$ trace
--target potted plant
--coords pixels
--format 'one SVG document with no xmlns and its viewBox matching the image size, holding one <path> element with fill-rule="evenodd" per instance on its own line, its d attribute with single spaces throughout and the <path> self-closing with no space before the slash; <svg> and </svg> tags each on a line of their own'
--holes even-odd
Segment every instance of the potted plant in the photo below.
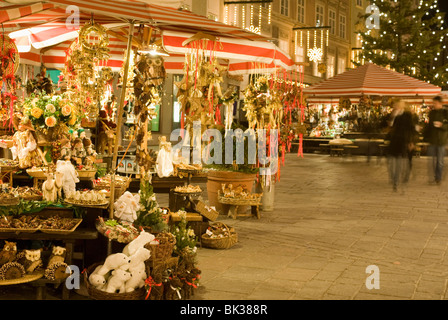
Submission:
<svg viewBox="0 0 448 320">
<path fill-rule="evenodd" d="M 233 147 L 233 163 L 226 163 L 225 158 L 225 141 L 224 143 L 225 130 L 221 128 L 222 138 L 223 136 L 222 151 L 222 159 L 221 164 L 215 164 L 205 165 L 205 167 L 209 169 L 207 175 L 207 190 L 209 205 L 215 207 L 217 211 L 222 213 L 223 209 L 218 200 L 218 190 L 222 190 L 222 184 L 231 184 L 234 186 L 242 185 L 246 187 L 246 189 L 252 191 L 254 182 L 258 172 L 257 164 L 251 164 L 249 161 L 249 156 L 254 156 L 248 154 L 248 149 L 247 137 L 244 137 L 244 164 L 236 164 L 236 151 L 237 147 L 235 141 L 232 143 Z M 213 150 L 209 153 L 213 158 Z M 239 129 L 234 124 L 233 129 Z M 242 207 L 241 210 L 246 210 L 247 208 Z"/>
</svg>

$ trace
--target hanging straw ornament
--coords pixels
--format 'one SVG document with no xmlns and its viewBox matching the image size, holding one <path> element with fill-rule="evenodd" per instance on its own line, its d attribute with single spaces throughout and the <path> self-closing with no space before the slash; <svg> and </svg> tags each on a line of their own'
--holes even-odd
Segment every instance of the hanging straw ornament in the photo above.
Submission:
<svg viewBox="0 0 448 320">
<path fill-rule="evenodd" d="M 17 47 L 12 39 L 2 33 L 0 40 L 0 46 L 1 50 L 0 55 L 0 76 L 1 102 L 1 120 L 5 123 L 2 125 L 6 125 L 6 122 L 9 118 L 9 127 L 12 129 L 14 109 L 14 103 L 17 99 L 16 92 L 16 83 L 14 75 L 19 66 L 20 58 Z"/>
</svg>

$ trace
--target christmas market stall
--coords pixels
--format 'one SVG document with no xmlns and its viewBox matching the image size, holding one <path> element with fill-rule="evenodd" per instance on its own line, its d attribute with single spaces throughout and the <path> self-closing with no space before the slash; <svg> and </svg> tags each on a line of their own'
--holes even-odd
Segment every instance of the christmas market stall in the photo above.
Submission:
<svg viewBox="0 0 448 320">
<path fill-rule="evenodd" d="M 304 92 L 307 96 L 306 121 L 308 125 L 308 135 L 306 139 L 310 152 L 313 148 L 312 143 L 318 149 L 320 144 L 326 145 L 335 138 L 344 138 L 357 142 L 361 145 L 373 140 L 379 145 L 384 142 L 385 134 L 384 130 L 387 126 L 387 117 L 391 110 L 393 99 L 401 99 L 407 103 L 417 117 L 420 123 L 425 123 L 428 110 L 427 106 L 431 104 L 433 97 L 440 94 L 441 88 L 431 84 L 400 73 L 369 63 L 361 66 L 343 73 L 312 86 L 305 88 Z M 360 148 L 359 152 L 366 154 L 366 148 Z M 375 153 L 379 150 L 378 145 Z"/>
<path fill-rule="evenodd" d="M 110 1 L 106 2 L 59 0 L 2 7 L 0 16 L 5 30 L 2 36 L 2 122 L 5 135 L 1 142 L 5 155 L 1 162 L 2 180 L 0 198 L 0 238 L 5 240 L 0 256 L 0 286 L 27 282 L 39 288 L 38 299 L 43 297 L 46 283 L 61 283 L 73 271 L 69 268 L 76 256 L 82 261 L 84 284 L 89 298 L 115 300 L 144 299 L 156 300 L 187 299 L 193 295 L 200 277 L 196 257 L 199 241 L 205 248 L 228 249 L 238 241 L 233 227 L 215 220 L 226 211 L 218 206 L 229 206 L 229 216 L 236 218 L 242 207 L 252 207 L 251 214 L 260 219 L 259 206 L 263 204 L 262 198 L 280 176 L 280 167 L 294 137 L 302 138 L 304 131 L 304 108 L 301 81 L 304 72 L 294 70 L 293 60 L 262 36 L 183 11 L 135 1 Z M 242 165 L 233 161 L 217 170 L 195 160 L 193 140 L 184 144 L 177 154 L 166 136 L 158 135 L 158 149 L 149 148 L 152 125 L 164 103 L 164 83 L 168 73 L 180 71 L 185 75 L 176 83 L 182 132 L 194 136 L 195 121 L 200 121 L 199 131 L 200 137 L 210 129 L 235 129 L 233 109 L 242 93 L 249 129 L 267 131 L 266 153 L 268 161 L 261 163 L 245 161 Z M 179 178 L 172 187 L 169 207 L 159 207 L 154 190 L 154 179 Z M 223 83 L 225 77 L 252 74 L 244 91 Z M 79 25 L 73 24 L 68 29 L 66 8 L 73 5 L 79 9 Z M 208 203 L 203 200 L 201 187 L 192 184 L 194 176 L 207 176 Z M 133 146 L 134 151 L 133 180 L 127 169 L 126 157 Z M 218 178 L 220 172 L 227 174 L 236 173 L 241 178 L 223 183 Z M 51 246 L 31 249 L 30 242 L 48 240 Z M 51 80 L 47 67 L 61 71 L 55 82 Z M 273 162 L 275 171 L 257 174 L 260 169 L 269 169 Z M 203 142 L 198 145 L 202 154 L 210 145 Z M 96 240 L 105 240 L 108 249 L 99 247 Z M 127 132 L 122 132 L 125 121 L 132 123 Z M 138 190 L 131 190 L 130 185 L 137 179 Z M 255 193 L 252 187 L 257 179 L 260 190 Z M 68 298 L 68 289 L 64 287 L 63 298 Z M 212 188 L 212 181 L 219 181 L 216 188 Z M 86 241 L 94 241 L 95 245 L 86 246 Z M 81 240 L 81 252 L 75 252 Z M 22 70 L 15 75 L 20 62 Z M 94 256 L 95 262 L 84 258 Z"/>
</svg>

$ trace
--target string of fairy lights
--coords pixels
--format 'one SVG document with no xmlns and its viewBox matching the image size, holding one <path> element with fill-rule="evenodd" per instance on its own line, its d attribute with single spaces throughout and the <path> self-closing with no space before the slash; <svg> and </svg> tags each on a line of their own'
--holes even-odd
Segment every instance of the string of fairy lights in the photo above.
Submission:
<svg viewBox="0 0 448 320">
<path fill-rule="evenodd" d="M 257 34 L 261 34 L 264 17 L 268 25 L 271 25 L 272 3 L 273 0 L 255 0 L 253 1 L 247 0 L 245 1 L 228 1 L 224 2 L 224 23 L 236 26 L 236 25 L 240 24 L 242 28 Z M 255 15 L 257 13 L 258 19 L 257 21 Z M 247 18 L 247 12 L 250 15 Z"/>
<path fill-rule="evenodd" d="M 435 19 L 441 24 L 440 31 L 444 31 L 443 18 L 444 13 L 440 11 L 438 4 L 438 0 L 429 1 L 421 0 L 418 3 L 418 9 L 426 8 L 428 10 L 422 15 L 428 17 L 432 14 Z M 395 54 L 378 49 L 379 50 L 373 50 L 374 55 L 387 55 L 392 60 L 396 58 Z M 443 33 L 438 40 L 444 45 L 440 46 L 446 51 L 447 47 L 446 45 L 448 36 L 448 33 Z M 361 49 L 364 50 L 369 45 L 375 45 L 378 43 L 374 40 L 370 43 L 361 37 Z M 379 14 L 383 21 L 391 24 L 393 22 L 386 12 L 380 12 Z M 436 63 L 441 59 L 441 52 L 437 52 L 432 60 Z M 388 31 L 383 30 L 377 34 L 380 39 L 388 35 Z M 413 42 L 405 43 L 405 47 L 409 48 L 409 50 L 416 46 Z M 374 32 L 379 32 L 374 30 L 370 29 L 364 33 L 369 36 Z M 371 5 L 375 5 L 380 2 L 385 2 L 386 0 L 377 1 L 372 1 Z M 413 74 L 417 73 L 416 67 L 412 65 L 411 69 Z M 363 53 L 361 56 L 363 61 L 369 58 Z M 421 25 L 425 28 L 425 20 L 422 20 Z M 421 18 L 413 14 L 412 18 L 417 19 Z M 434 78 L 438 78 L 441 74 L 437 73 Z M 436 35 L 436 31 L 432 30 L 432 35 Z M 422 53 L 426 54 L 428 50 L 423 50 Z M 423 32 L 420 32 L 419 36 L 423 36 Z M 437 66 L 430 67 L 435 70 Z M 398 0 L 394 0 L 395 4 Z M 419 59 L 422 56 L 418 55 Z M 372 63 L 372 60 L 368 61 Z M 448 71 L 447 67 L 445 71 Z M 448 56 L 446 58 L 448 61 Z"/>
</svg>

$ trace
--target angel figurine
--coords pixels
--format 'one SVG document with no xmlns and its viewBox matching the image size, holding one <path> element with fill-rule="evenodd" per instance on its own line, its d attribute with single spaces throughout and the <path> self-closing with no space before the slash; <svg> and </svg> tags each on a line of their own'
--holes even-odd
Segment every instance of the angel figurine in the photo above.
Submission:
<svg viewBox="0 0 448 320">
<path fill-rule="evenodd" d="M 171 143 L 166 141 L 166 136 L 161 136 L 163 137 L 159 137 L 159 150 L 156 163 L 156 170 L 159 177 L 168 177 L 172 175 L 174 171 L 173 163 L 172 158 L 172 148 Z"/>
</svg>

